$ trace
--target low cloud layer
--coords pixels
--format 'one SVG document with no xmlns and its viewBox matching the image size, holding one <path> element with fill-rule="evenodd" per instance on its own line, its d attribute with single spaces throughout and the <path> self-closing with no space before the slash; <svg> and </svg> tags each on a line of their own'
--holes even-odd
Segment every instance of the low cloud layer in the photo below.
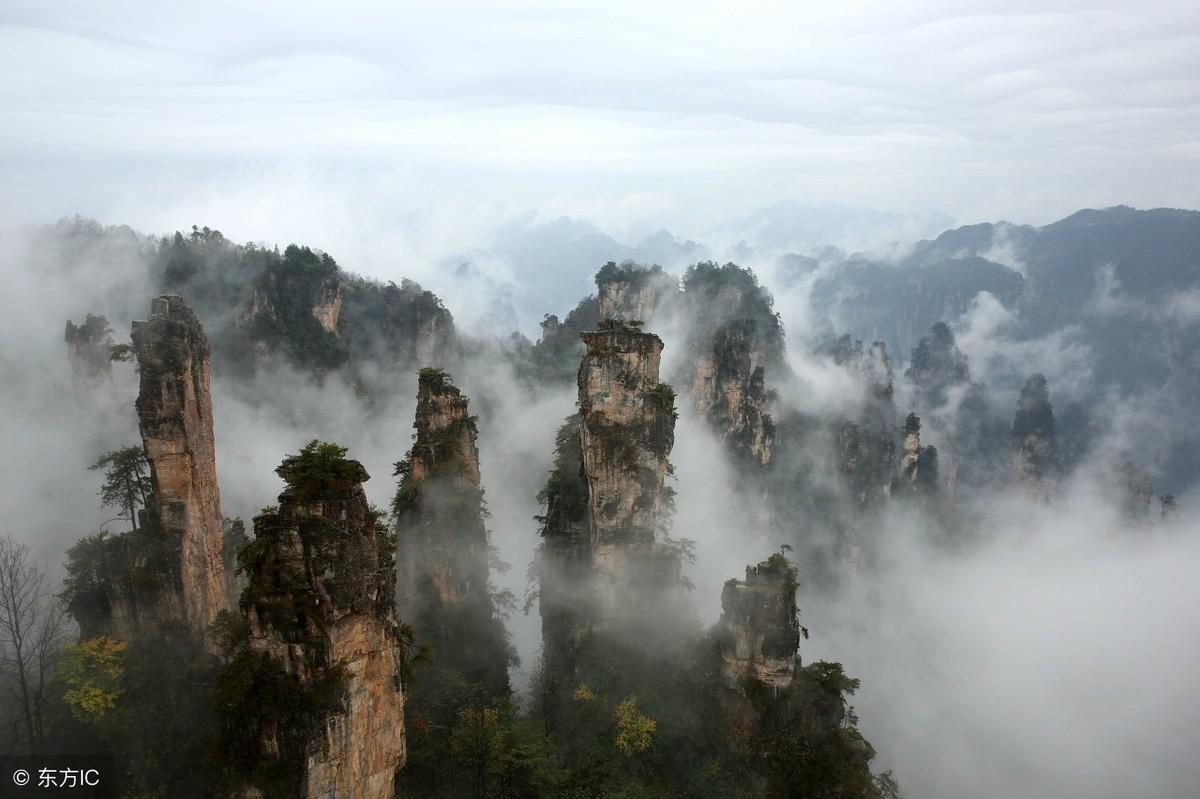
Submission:
<svg viewBox="0 0 1200 799">
<path fill-rule="evenodd" d="M 1095 485 L 1079 485 L 1063 506 L 1038 508 L 1014 501 L 994 507 L 986 543 L 955 554 L 931 548 L 918 527 L 898 522 L 878 532 L 888 557 L 880 573 L 855 577 L 836 598 L 800 597 L 813 638 L 801 648 L 806 659 L 840 659 L 864 684 L 854 700 L 865 733 L 880 752 L 880 765 L 893 768 L 909 796 L 945 797 L 1179 797 L 1192 796 L 1200 774 L 1193 750 L 1200 702 L 1188 687 L 1200 665 L 1200 642 L 1190 633 L 1200 622 L 1200 589 L 1192 576 L 1200 551 L 1193 524 L 1133 530 L 1114 515 Z"/>
<path fill-rule="evenodd" d="M 664 226 L 691 237 L 724 219 L 781 200 L 912 210 L 937 207 L 964 221 L 999 217 L 1040 224 L 1089 204 L 1195 205 L 1195 191 L 1177 176 L 1197 171 L 1200 13 L 1193 3 L 947 3 L 927 0 L 914 4 L 858 2 L 826 8 L 774 2 L 701 10 L 690 4 L 587 4 L 561 8 L 525 3 L 487 9 L 474 4 L 213 4 L 164 8 L 139 2 L 71 6 L 9 4 L 0 9 L 1 162 L 6 176 L 0 207 L 7 217 L 43 219 L 77 211 L 109 219 L 134 206 L 141 215 L 122 219 L 149 229 L 155 207 L 177 202 L 183 214 L 240 236 L 289 237 L 286 206 L 279 207 L 274 229 L 234 230 L 243 209 L 216 205 L 202 218 L 206 198 L 253 198 L 253 187 L 300 174 L 315 197 L 348 190 L 400 215 L 421 208 L 495 202 L 591 219 L 617 233 L 645 234 Z M 259 211 L 276 200 L 260 193 Z"/>
</svg>

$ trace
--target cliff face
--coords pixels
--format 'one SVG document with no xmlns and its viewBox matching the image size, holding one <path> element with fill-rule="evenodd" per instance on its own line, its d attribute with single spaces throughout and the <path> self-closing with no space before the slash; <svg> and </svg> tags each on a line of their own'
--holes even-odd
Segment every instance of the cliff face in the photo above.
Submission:
<svg viewBox="0 0 1200 799">
<path fill-rule="evenodd" d="M 725 442 L 736 461 L 766 466 L 770 461 L 775 439 L 775 426 L 768 412 L 769 396 L 765 382 L 769 373 L 778 378 L 783 370 L 783 348 L 782 329 L 769 294 L 757 284 L 752 272 L 730 264 L 701 263 L 690 268 L 684 276 L 682 302 L 689 326 L 687 363 L 679 380 L 687 386 L 693 414 L 705 419 Z"/>
<path fill-rule="evenodd" d="M 84 322 L 78 326 L 68 320 L 66 324 L 65 335 L 68 359 L 74 383 L 77 387 L 85 389 L 94 389 L 111 381 L 111 361 L 113 342 L 111 327 L 105 317 L 88 314 Z"/>
<path fill-rule="evenodd" d="M 774 423 L 766 411 L 768 398 L 765 382 L 765 363 L 767 355 L 763 342 L 755 335 L 754 323 L 748 320 L 737 320 L 720 327 L 711 337 L 711 351 L 699 355 L 692 367 L 690 394 L 694 413 L 707 419 L 713 429 L 722 435 L 735 457 L 765 466 L 769 463 L 775 439 Z"/>
<path fill-rule="evenodd" d="M 722 593 L 722 616 L 715 630 L 724 685 L 720 702 L 731 755 L 745 764 L 748 772 L 756 777 L 742 787 L 747 796 L 830 796 L 878 799 L 879 795 L 868 765 L 875 751 L 856 729 L 854 716 L 848 716 L 845 695 L 854 691 L 859 683 L 845 675 L 840 664 L 821 661 L 802 667 L 797 652 L 802 632 L 796 604 L 796 570 L 782 554 L 776 554 L 754 567 L 747 567 L 745 581 L 728 580 Z"/>
<path fill-rule="evenodd" d="M 392 797 L 395 773 L 405 762 L 403 670 L 404 641 L 394 608 L 394 570 L 391 541 L 369 505 L 361 485 L 369 476 L 357 461 L 343 459 L 344 449 L 312 442 L 300 455 L 287 458 L 277 471 L 289 485 L 279 497 L 279 507 L 254 519 L 255 537 L 239 557 L 249 582 L 239 602 L 249 630 L 249 649 L 295 680 L 300 692 L 319 691 L 332 696 L 306 728 L 284 723 L 261 723 L 260 757 L 295 765 L 304 797 Z"/>
<path fill-rule="evenodd" d="M 937 450 L 931 446 L 922 446 L 920 437 L 921 425 L 920 418 L 913 412 L 906 417 L 899 474 L 892 490 L 894 494 L 927 496 L 939 490 Z"/>
<path fill-rule="evenodd" d="M 875 430 L 866 425 L 843 419 L 838 425 L 836 439 L 836 459 L 838 470 L 849 496 L 852 507 L 856 510 L 864 510 L 874 506 L 892 493 L 896 453 L 896 445 L 890 434 Z"/>
<path fill-rule="evenodd" d="M 617 264 L 609 262 L 597 274 L 599 319 L 645 322 L 655 319 L 682 322 L 687 331 L 686 358 L 674 382 L 687 387 L 692 414 L 706 420 L 740 463 L 768 464 L 775 439 L 775 427 L 768 413 L 767 373 L 781 365 L 782 333 L 768 294 L 758 285 L 751 272 L 730 264 L 701 263 L 687 270 L 681 292 L 679 282 L 656 266 L 647 267 L 632 263 Z"/>
<path fill-rule="evenodd" d="M 593 632 L 636 628 L 672 608 L 671 600 L 682 582 L 679 555 L 666 545 L 665 524 L 674 496 L 664 484 L 674 437 L 674 392 L 659 381 L 660 338 L 611 319 L 583 337 L 587 350 L 579 371 L 579 414 L 559 431 L 557 466 L 540 498 L 546 505 L 541 582 L 541 608 L 548 671 L 569 672 L 576 645 Z"/>
<path fill-rule="evenodd" d="M 314 298 L 312 309 L 312 315 L 326 332 L 337 335 L 342 303 L 342 296 L 340 283 L 336 279 L 323 281 L 319 286 Z"/>
<path fill-rule="evenodd" d="M 384 288 L 381 296 L 369 295 L 373 302 L 367 305 L 360 304 L 367 296 L 360 297 L 355 307 L 357 317 L 362 320 L 356 327 L 356 346 L 366 357 L 383 358 L 401 365 L 406 372 L 414 367 L 438 367 L 444 364 L 457 345 L 457 335 L 451 315 L 432 292 L 426 291 L 413 281 L 403 280 L 400 286 L 390 284 Z"/>
<path fill-rule="evenodd" d="M 857 402 L 851 402 L 838 426 L 836 455 L 837 465 L 852 502 L 857 510 L 867 509 L 891 494 L 896 471 L 897 444 L 896 437 L 893 375 L 886 347 L 877 341 L 864 351 L 862 342 L 846 334 L 828 344 L 824 351 L 837 365 L 845 367 L 859 382 L 863 394 Z"/>
<path fill-rule="evenodd" d="M 149 320 L 133 323 L 132 340 L 140 375 L 140 387 L 136 405 L 145 452 L 151 468 L 153 496 L 149 510 L 152 524 L 165 539 L 179 541 L 179 569 L 186 623 L 201 637 L 218 612 L 227 607 L 225 577 L 222 557 L 223 533 L 215 464 L 210 387 L 209 346 L 199 321 L 179 296 L 166 295 L 154 299 Z"/>
<path fill-rule="evenodd" d="M 1013 483 L 1032 498 L 1047 501 L 1053 497 L 1057 481 L 1055 434 L 1055 421 L 1046 378 L 1038 373 L 1029 377 L 1020 394 L 1011 434 L 1011 442 L 1013 453 Z"/>
<path fill-rule="evenodd" d="M 261 273 L 252 288 L 248 304 L 236 321 L 236 327 L 241 332 L 239 357 L 249 357 L 251 364 L 273 352 L 284 354 L 298 367 L 322 372 L 339 367 L 347 361 L 346 325 L 342 317 L 343 296 L 341 275 L 335 262 L 328 255 L 291 244 L 285 251 L 281 261 L 269 264 Z"/>
<path fill-rule="evenodd" d="M 776 690 L 790 686 L 799 663 L 797 655 L 800 633 L 795 597 L 795 577 L 785 563 L 773 564 L 769 561 L 754 567 L 747 566 L 745 581 L 730 579 L 725 583 L 721 597 L 722 615 L 718 626 L 723 677 L 728 688 L 740 690 L 746 679 L 755 680 Z"/>
<path fill-rule="evenodd" d="M 116 534 L 102 533 L 84 538 L 69 550 L 64 594 L 68 611 L 79 625 L 81 639 L 105 636 L 124 641 L 137 640 L 160 632 L 173 631 L 184 626 L 187 613 L 180 577 L 180 541 L 162 535 L 155 529 L 145 525 L 137 530 Z"/>
<path fill-rule="evenodd" d="M 468 400 L 441 370 L 424 369 L 420 372 L 413 447 L 396 469 L 401 479 L 393 508 L 397 521 L 399 577 L 398 605 L 402 616 L 433 644 L 433 662 L 457 670 L 473 682 L 480 682 L 495 696 L 506 692 L 508 654 L 504 630 L 497 617 L 489 586 L 489 548 L 474 417 L 469 415 Z"/>
<path fill-rule="evenodd" d="M 649 322 L 662 305 L 678 292 L 677 282 L 658 267 L 646 267 L 631 263 L 618 265 L 610 261 L 596 275 L 600 319 Z"/>
<path fill-rule="evenodd" d="M 598 571 L 615 575 L 620 569 L 628 547 L 649 545 L 655 540 L 663 499 L 663 485 L 674 440 L 674 392 L 658 380 L 662 342 L 658 337 L 620 323 L 602 322 L 598 331 L 582 334 L 587 350 L 579 374 L 579 398 L 583 471 L 588 488 L 587 512 L 592 563 Z"/>
</svg>

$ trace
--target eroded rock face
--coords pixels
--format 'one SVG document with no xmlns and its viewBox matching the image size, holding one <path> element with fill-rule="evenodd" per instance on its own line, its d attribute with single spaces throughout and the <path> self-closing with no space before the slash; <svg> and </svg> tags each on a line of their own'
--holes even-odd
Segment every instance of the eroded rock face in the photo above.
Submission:
<svg viewBox="0 0 1200 799">
<path fill-rule="evenodd" d="M 896 437 L 893 374 L 885 345 L 877 341 L 864 351 L 863 341 L 844 335 L 827 344 L 822 352 L 856 377 L 862 388 L 861 398 L 848 404 L 845 417 L 840 421 L 837 432 L 837 464 L 851 499 L 858 511 L 870 508 L 883 498 L 891 495 L 897 467 L 897 442 Z"/>
<path fill-rule="evenodd" d="M 340 282 L 334 279 L 324 281 L 318 288 L 312 308 L 312 315 L 326 332 L 337 335 L 342 303 L 342 295 Z"/>
<path fill-rule="evenodd" d="M 252 369 L 273 354 L 286 356 L 299 368 L 323 372 L 342 366 L 348 358 L 348 323 L 342 318 L 343 298 L 342 276 L 332 258 L 309 248 L 290 245 L 285 250 L 282 260 L 269 263 L 255 281 L 248 304 L 235 320 L 238 335 L 221 339 L 217 342 L 220 347 L 231 347 L 222 363 L 225 368 Z"/>
<path fill-rule="evenodd" d="M 476 425 L 468 410 L 469 400 L 451 381 L 447 373 L 427 367 L 419 372 L 416 418 L 413 425 L 416 431 L 415 442 L 409 456 L 413 480 L 425 480 L 438 475 L 443 476 L 458 486 L 476 488 L 480 486 L 479 456 L 476 444 L 477 434 Z"/>
<path fill-rule="evenodd" d="M 618 265 L 609 261 L 596 276 L 600 319 L 609 319 L 646 322 L 650 321 L 663 302 L 678 291 L 677 282 L 658 267 L 647 267 L 631 263 Z"/>
<path fill-rule="evenodd" d="M 452 317 L 437 297 L 414 282 L 406 279 L 398 286 L 391 284 L 385 289 L 378 334 L 382 345 L 407 369 L 416 367 L 441 367 L 457 346 L 457 336 Z"/>
<path fill-rule="evenodd" d="M 663 343 L 657 336 L 617 323 L 602 323 L 599 330 L 581 335 L 588 349 L 579 372 L 579 399 L 584 476 L 588 484 L 588 514 L 593 564 L 607 569 L 625 543 L 648 543 L 654 540 L 661 508 L 662 490 L 674 437 L 674 392 L 659 381 L 659 364 Z"/>
<path fill-rule="evenodd" d="M 781 552 L 746 570 L 746 580 L 727 580 L 722 595 L 722 617 L 714 631 L 720 655 L 719 665 L 725 686 L 719 696 L 731 749 L 762 782 L 746 785 L 748 796 L 825 795 L 870 798 L 879 796 L 873 789 L 869 766 L 875 751 L 855 728 L 842 692 L 847 684 L 841 665 L 819 661 L 802 668 L 797 652 L 802 631 L 795 600 L 796 571 Z M 777 770 L 754 755 L 764 746 L 775 747 L 787 767 Z M 805 765 L 805 761 L 825 764 L 814 767 Z"/>
<path fill-rule="evenodd" d="M 476 424 L 468 409 L 468 399 L 441 370 L 424 369 L 420 371 L 413 447 L 397 469 L 401 479 L 394 506 L 398 547 L 398 606 L 402 616 L 433 644 L 436 664 L 452 668 L 497 696 L 507 691 L 508 654 L 503 626 L 498 621 L 489 587 L 488 533 L 485 527 Z"/>
<path fill-rule="evenodd" d="M 795 597 L 795 577 L 785 563 L 774 569 L 769 560 L 755 567 L 747 566 L 745 580 L 730 579 L 725 583 L 722 593 L 722 616 L 718 626 L 722 664 L 722 674 L 729 689 L 740 689 L 747 678 L 756 680 L 774 689 L 786 689 L 791 683 L 799 663 L 797 654 L 800 638 L 800 632 Z"/>
<path fill-rule="evenodd" d="M 248 541 L 244 522 L 239 518 L 225 519 L 223 525 L 223 553 L 224 569 L 226 584 L 226 593 L 229 607 L 236 608 L 242 591 L 246 586 L 246 578 L 244 574 L 239 573 L 237 566 L 237 554 Z"/>
<path fill-rule="evenodd" d="M 361 484 L 369 477 L 359 462 L 342 459 L 339 453 L 318 463 L 302 455 L 286 459 L 278 471 L 290 485 L 280 496 L 278 508 L 254 519 L 255 538 L 241 557 L 249 581 L 239 604 L 248 624 L 250 651 L 265 654 L 303 686 L 336 686 L 339 700 L 296 742 L 296 730 L 277 730 L 261 743 L 263 756 L 289 761 L 289 747 L 302 747 L 296 762 L 303 762 L 303 797 L 364 797 L 380 799 L 393 796 L 394 776 L 405 760 L 403 669 L 404 643 L 394 607 L 395 571 L 389 538 L 367 500 Z"/>
<path fill-rule="evenodd" d="M 892 493 L 896 456 L 896 445 L 890 431 L 881 430 L 865 423 L 842 420 L 838 425 L 836 437 L 836 463 L 853 507 L 857 510 L 864 510 L 874 506 Z"/>
<path fill-rule="evenodd" d="M 1020 394 L 1011 434 L 1013 454 L 1013 478 L 1015 485 L 1032 498 L 1048 502 L 1056 492 L 1057 470 L 1055 438 L 1055 421 L 1046 378 L 1039 373 L 1029 377 Z"/>
<path fill-rule="evenodd" d="M 547 670 L 556 676 L 571 672 L 575 647 L 591 633 L 635 629 L 673 611 L 681 581 L 680 556 L 665 544 L 670 492 L 663 486 L 674 437 L 674 392 L 658 380 L 662 340 L 624 323 L 608 319 L 596 331 L 582 334 L 587 350 L 579 371 L 579 413 L 560 429 L 555 469 L 541 497 L 547 509 L 543 530 L 544 544 L 541 563 L 541 610 Z"/>
<path fill-rule="evenodd" d="M 103 636 L 125 641 L 140 639 L 162 632 L 173 632 L 184 628 L 187 615 L 180 577 L 180 541 L 160 535 L 157 530 L 144 525 L 137 530 L 117 534 L 103 533 L 83 539 L 71 550 L 69 587 L 66 593 L 67 610 L 79 625 L 81 639 Z"/>
<path fill-rule="evenodd" d="M 766 409 L 768 400 L 765 378 L 766 350 L 754 332 L 754 323 L 746 319 L 725 324 L 713 334 L 711 350 L 698 356 L 692 367 L 690 395 L 694 412 L 707 419 L 713 429 L 723 437 L 734 455 L 764 467 L 769 463 L 775 439 L 774 424 Z"/>
<path fill-rule="evenodd" d="M 766 385 L 768 373 L 779 379 L 783 369 L 783 331 L 769 295 L 750 271 L 731 264 L 721 266 L 707 261 L 691 267 L 684 276 L 681 305 L 688 321 L 687 360 L 679 380 L 687 386 L 692 413 L 704 419 L 725 442 L 733 458 L 741 464 L 769 464 L 775 440 L 775 427 L 768 410 L 769 396 Z"/>
<path fill-rule="evenodd" d="M 541 332 L 540 343 L 546 344 L 558 337 L 563 327 L 557 315 L 551 314 L 546 314 L 540 326 Z"/>
<path fill-rule="evenodd" d="M 672 380 L 687 389 L 691 413 L 706 420 L 727 445 L 730 452 L 740 464 L 755 463 L 763 467 L 769 462 L 775 438 L 774 424 L 768 412 L 767 372 L 781 366 L 782 338 L 778 319 L 774 314 L 769 294 L 758 285 L 751 272 L 731 264 L 700 263 L 688 270 L 681 293 L 679 283 L 656 266 L 644 266 L 628 262 L 620 265 L 610 262 L 596 275 L 600 318 L 627 321 L 673 320 L 687 330 L 686 357 Z"/>
<path fill-rule="evenodd" d="M 902 483 L 909 485 L 915 485 L 918 479 L 920 456 L 921 450 L 919 420 L 914 425 L 915 414 L 910 414 L 909 421 L 906 425 L 901 455 L 900 472 L 900 479 Z"/>
<path fill-rule="evenodd" d="M 227 603 L 223 558 L 223 524 L 216 473 L 210 386 L 209 345 L 198 319 L 180 296 L 164 295 L 153 300 L 149 320 L 132 323 L 132 340 L 140 375 L 140 387 L 136 405 L 146 457 L 149 462 L 154 492 L 149 514 L 154 527 L 168 540 L 178 540 L 180 576 L 186 622 L 200 637 Z"/>
</svg>

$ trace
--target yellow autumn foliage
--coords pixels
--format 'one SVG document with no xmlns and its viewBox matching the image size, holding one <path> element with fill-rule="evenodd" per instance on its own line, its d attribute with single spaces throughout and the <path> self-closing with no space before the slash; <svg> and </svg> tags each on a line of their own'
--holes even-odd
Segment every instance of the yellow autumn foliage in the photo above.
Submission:
<svg viewBox="0 0 1200 799">
<path fill-rule="evenodd" d="M 656 720 L 638 710 L 636 697 L 630 697 L 618 705 L 615 714 L 616 727 L 614 741 L 615 747 L 627 757 L 640 753 L 650 748 L 653 742 L 653 735 L 657 728 Z"/>
<path fill-rule="evenodd" d="M 127 643 L 102 636 L 82 641 L 68 648 L 56 671 L 56 678 L 68 687 L 63 696 L 65 702 L 75 717 L 84 722 L 101 722 L 115 706 L 120 696 L 120 680 L 124 673 L 124 653 L 127 647 Z"/>
</svg>

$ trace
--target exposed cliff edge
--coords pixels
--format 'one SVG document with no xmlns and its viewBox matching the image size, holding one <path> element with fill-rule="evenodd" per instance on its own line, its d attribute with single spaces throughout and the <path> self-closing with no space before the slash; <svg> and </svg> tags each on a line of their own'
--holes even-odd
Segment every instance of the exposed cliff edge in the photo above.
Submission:
<svg viewBox="0 0 1200 799">
<path fill-rule="evenodd" d="M 596 273 L 595 280 L 598 290 L 599 318 L 647 323 L 679 294 L 679 287 L 676 279 L 667 274 L 658 266 L 645 266 L 630 262 L 619 264 L 608 262 Z"/>
<path fill-rule="evenodd" d="M 229 241 L 218 231 L 204 227 L 163 240 L 147 265 L 162 290 L 187 295 L 200 316 L 217 321 L 208 332 L 215 352 L 219 354 L 221 372 L 245 379 L 264 366 L 270 368 L 283 360 L 302 374 L 320 376 L 340 372 L 367 398 L 382 405 L 399 390 L 409 391 L 412 372 L 423 366 L 446 367 L 459 350 L 459 339 L 450 313 L 434 294 L 411 280 L 384 283 L 344 272 L 328 253 L 294 243 L 280 250 Z"/>
<path fill-rule="evenodd" d="M 422 369 L 419 376 L 414 443 L 405 460 L 397 464 L 396 474 L 401 478 L 394 502 L 398 553 L 398 606 L 401 614 L 432 647 L 432 664 L 459 672 L 468 682 L 481 684 L 487 694 L 496 696 L 508 694 L 507 666 L 512 657 L 489 584 L 489 542 L 484 520 L 486 513 L 481 485 L 475 418 L 469 414 L 467 397 L 454 385 L 446 373 L 436 369 Z"/>
<path fill-rule="evenodd" d="M 796 605 L 796 577 L 790 566 L 780 556 L 753 567 L 747 565 L 744 582 L 733 578 L 725 582 L 721 597 L 722 615 L 718 626 L 723 677 L 728 688 L 741 690 L 746 680 L 754 680 L 775 690 L 785 689 L 791 685 L 799 662 L 797 655 L 801 634 Z"/>
<path fill-rule="evenodd" d="M 783 554 L 776 554 L 754 567 L 747 567 L 745 580 L 727 580 L 722 595 L 722 615 L 715 632 L 724 689 L 721 703 L 731 754 L 749 773 L 743 788 L 748 796 L 799 796 L 875 798 L 894 795 L 895 785 L 889 774 L 873 776 L 868 765 L 876 753 L 859 731 L 845 697 L 858 689 L 859 681 L 846 676 L 840 664 L 820 661 L 804 667 L 797 653 L 801 636 L 808 633 L 798 623 L 796 570 Z"/>
<path fill-rule="evenodd" d="M 785 376 L 783 328 L 769 292 L 759 284 L 751 271 L 730 263 L 720 266 L 712 262 L 701 262 L 687 269 L 682 280 L 682 299 L 687 327 L 687 362 L 678 381 L 687 386 L 692 412 L 707 421 L 722 438 L 737 462 L 768 466 L 777 434 L 768 409 L 772 398 L 767 385 L 768 376 L 777 382 Z"/>
<path fill-rule="evenodd" d="M 596 331 L 582 334 L 588 350 L 579 369 L 579 413 L 560 430 L 555 470 L 540 497 L 548 510 L 542 519 L 544 544 L 540 566 L 540 595 L 547 671 L 561 675 L 573 673 L 578 649 L 594 633 L 614 633 L 654 624 L 663 614 L 675 612 L 678 591 L 682 585 L 680 554 L 666 534 L 667 522 L 673 506 L 673 490 L 663 484 L 669 471 L 669 455 L 674 442 L 674 391 L 658 381 L 662 340 L 634 325 L 608 319 Z"/>
<path fill-rule="evenodd" d="M 223 561 L 223 522 L 217 485 L 210 387 L 209 345 L 198 319 L 180 297 L 168 294 L 154 299 L 149 320 L 132 323 L 132 340 L 140 375 L 140 386 L 136 407 L 147 460 L 150 464 L 153 495 L 149 508 L 151 524 L 166 540 L 179 542 L 179 573 L 183 596 L 184 620 L 200 638 L 219 613 L 228 606 Z"/>
<path fill-rule="evenodd" d="M 726 443 L 732 456 L 741 464 L 754 463 L 764 467 L 770 460 L 776 432 L 768 410 L 771 398 L 767 385 L 768 371 L 778 378 L 783 372 L 783 330 L 769 294 L 751 272 L 735 265 L 701 262 L 689 268 L 680 282 L 657 266 L 608 263 L 596 274 L 600 318 L 669 325 L 683 332 L 686 355 L 672 381 L 686 388 L 691 412 L 706 421 Z"/>
<path fill-rule="evenodd" d="M 302 797 L 392 797 L 395 775 L 405 762 L 404 706 L 405 632 L 397 620 L 394 605 L 393 541 L 367 501 L 361 485 L 369 476 L 358 462 L 344 458 L 345 449 L 314 441 L 276 470 L 287 483 L 277 506 L 254 518 L 255 537 L 238 555 L 249 582 L 240 599 L 248 643 L 219 677 L 218 689 L 225 701 L 222 746 L 233 770 L 245 781 L 243 795 L 283 795 L 283 786 L 294 786 Z"/>
</svg>

